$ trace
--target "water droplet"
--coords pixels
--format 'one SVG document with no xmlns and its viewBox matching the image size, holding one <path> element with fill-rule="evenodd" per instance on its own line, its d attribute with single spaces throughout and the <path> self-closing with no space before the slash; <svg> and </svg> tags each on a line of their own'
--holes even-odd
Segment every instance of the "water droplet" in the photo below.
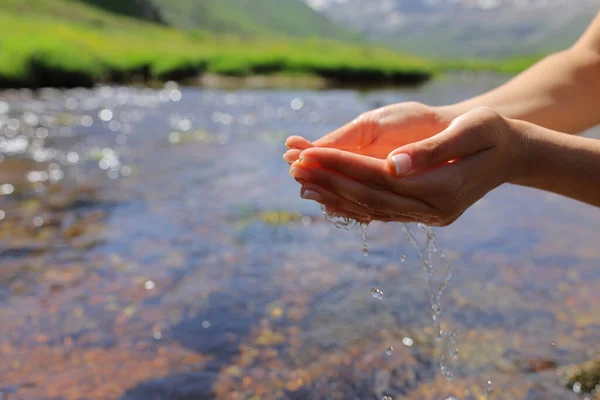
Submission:
<svg viewBox="0 0 600 400">
<path fill-rule="evenodd" d="M 361 228 L 362 238 L 363 244 L 362 253 L 365 257 L 369 255 L 368 240 L 368 223 L 362 223 L 360 224 Z"/>
<path fill-rule="evenodd" d="M 39 216 L 35 216 L 33 220 L 33 224 L 37 227 L 41 227 L 43 225 L 44 221 L 43 217 Z"/>
<path fill-rule="evenodd" d="M 581 393 L 582 389 L 582 386 L 580 382 L 575 382 L 572 389 L 574 393 L 578 394 Z"/>
<path fill-rule="evenodd" d="M 401 255 L 400 260 L 401 263 L 405 263 L 407 258 L 407 256 L 405 255 Z"/>
<path fill-rule="evenodd" d="M 384 292 L 376 288 L 371 288 L 370 292 L 373 298 L 380 300 L 382 300 L 384 296 Z"/>
<path fill-rule="evenodd" d="M 306 227 L 310 226 L 312 223 L 313 222 L 311 217 L 309 216 L 303 216 L 302 221 L 303 225 Z"/>
<path fill-rule="evenodd" d="M 444 399 L 446 400 L 457 400 L 457 398 L 453 396 L 449 396 Z"/>
<path fill-rule="evenodd" d="M 391 356 L 392 355 L 394 350 L 392 346 L 390 346 L 386 348 L 385 351 L 384 351 L 387 356 Z"/>
<path fill-rule="evenodd" d="M 492 392 L 494 389 L 493 384 L 491 380 L 488 380 L 487 383 L 487 392 Z"/>
<path fill-rule="evenodd" d="M 153 331 L 153 335 L 154 339 L 159 340 L 162 338 L 162 333 L 159 331 L 155 331 L 154 333 Z"/>
<path fill-rule="evenodd" d="M 384 396 L 383 395 L 382 400 L 392 400 L 394 399 L 390 396 Z"/>
<path fill-rule="evenodd" d="M 555 347 L 556 345 L 556 344 L 553 340 L 551 343 L 551 346 Z"/>
<path fill-rule="evenodd" d="M 210 328 L 211 324 L 209 321 L 206 320 L 202 322 L 202 326 L 205 330 L 206 329 Z"/>
<path fill-rule="evenodd" d="M 414 344 L 414 340 L 412 338 L 408 337 L 404 337 L 402 340 L 402 342 L 405 346 L 410 347 L 412 347 Z"/>
<path fill-rule="evenodd" d="M 155 282 L 151 280 L 147 280 L 144 285 L 145 289 L 148 290 L 152 290 L 156 288 L 156 286 Z"/>
<path fill-rule="evenodd" d="M 457 360 L 459 357 L 459 353 L 458 349 L 453 349 L 451 352 L 451 357 L 455 360 Z"/>
<path fill-rule="evenodd" d="M 1 210 L 0 211 L 0 220 L 3 220 L 4 219 L 6 215 L 5 211 Z"/>
</svg>

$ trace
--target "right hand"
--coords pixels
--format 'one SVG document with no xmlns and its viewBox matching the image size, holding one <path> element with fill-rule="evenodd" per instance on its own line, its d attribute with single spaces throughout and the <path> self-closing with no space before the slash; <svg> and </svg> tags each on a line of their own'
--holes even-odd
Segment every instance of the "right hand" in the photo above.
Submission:
<svg viewBox="0 0 600 400">
<path fill-rule="evenodd" d="M 286 141 L 286 146 L 290 149 L 284 155 L 284 160 L 290 164 L 297 161 L 302 151 L 314 147 L 334 148 L 384 160 L 392 150 L 416 142 L 426 139 L 446 129 L 456 116 L 449 108 L 437 108 L 414 102 L 407 102 L 392 105 L 366 112 L 350 123 L 338 129 L 311 143 L 307 139 L 297 136 L 291 136 Z"/>
</svg>

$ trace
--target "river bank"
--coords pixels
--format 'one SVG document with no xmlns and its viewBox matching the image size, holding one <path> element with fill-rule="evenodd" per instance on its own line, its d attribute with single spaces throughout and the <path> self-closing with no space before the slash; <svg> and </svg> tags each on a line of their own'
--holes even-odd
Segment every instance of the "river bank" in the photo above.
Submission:
<svg viewBox="0 0 600 400">
<path fill-rule="evenodd" d="M 0 88 L 91 87 L 97 84 L 159 84 L 168 81 L 215 81 L 214 77 L 243 80 L 268 77 L 270 82 L 286 82 L 285 86 L 299 86 L 310 81 L 319 81 L 318 86 L 417 85 L 449 70 L 486 71 L 513 73 L 521 71 L 536 61 L 538 57 L 499 61 L 471 60 L 448 61 L 430 60 L 400 53 L 388 48 L 369 43 L 340 42 L 317 37 L 313 38 L 246 37 L 219 35 L 201 31 L 187 32 L 109 13 L 74 2 L 50 0 L 42 4 L 29 1 L 21 2 L 9 1 L 0 3 L 0 26 L 4 27 L 0 42 Z"/>
</svg>

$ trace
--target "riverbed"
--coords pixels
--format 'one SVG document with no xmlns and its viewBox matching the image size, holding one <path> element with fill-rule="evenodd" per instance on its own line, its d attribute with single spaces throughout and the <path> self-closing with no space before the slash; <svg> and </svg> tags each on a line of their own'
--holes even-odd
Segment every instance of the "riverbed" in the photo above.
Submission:
<svg viewBox="0 0 600 400">
<path fill-rule="evenodd" d="M 353 119 L 365 110 L 400 101 L 420 101 L 434 105 L 457 101 L 490 89 L 508 78 L 500 76 L 452 75 L 415 88 L 368 91 L 344 90 L 226 90 L 180 87 L 171 83 L 162 88 L 108 87 L 69 90 L 7 91 L 0 95 L 0 399 L 382 399 L 446 399 L 577 399 L 579 394 L 567 389 L 556 375 L 559 367 L 595 358 L 600 350 L 600 210 L 553 194 L 509 185 L 495 190 L 468 210 L 454 225 L 437 230 L 438 242 L 455 270 L 442 302 L 442 326 L 456 332 L 457 359 L 452 359 L 453 380 L 440 376 L 426 287 L 417 255 L 397 224 L 372 223 L 369 230 L 369 257 L 363 257 L 360 229 L 341 231 L 324 219 L 317 204 L 299 199 L 299 188 L 281 157 L 287 135 L 300 135 L 314 139 Z M 385 293 L 381 300 L 370 295 L 373 286 Z M 586 134 L 600 138 L 597 130 Z"/>
</svg>

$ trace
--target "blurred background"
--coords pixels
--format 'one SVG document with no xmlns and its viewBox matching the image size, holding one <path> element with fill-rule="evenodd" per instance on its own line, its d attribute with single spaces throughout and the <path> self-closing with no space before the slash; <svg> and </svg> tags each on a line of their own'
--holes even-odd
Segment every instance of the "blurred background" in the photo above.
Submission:
<svg viewBox="0 0 600 400">
<path fill-rule="evenodd" d="M 428 295 L 418 256 L 397 224 L 372 224 L 368 230 L 369 257 L 363 257 L 361 230 L 339 230 L 322 217 L 318 205 L 303 201 L 282 157 L 285 137 L 295 134 L 314 140 L 370 109 L 395 102 L 418 101 L 433 105 L 449 104 L 494 88 L 552 51 L 567 47 L 580 35 L 599 9 L 598 0 L 1 0 L 0 5 L 0 285 L 0 400 L 129 399 L 395 399 L 600 399 L 600 251 L 598 244 L 599 210 L 554 195 L 518 187 L 501 187 L 479 202 L 452 226 L 437 231 L 439 245 L 455 270 L 442 302 L 442 327 L 455 332 L 456 353 L 447 361 L 454 377 L 449 381 L 438 372 L 439 347 L 434 338 Z M 371 287 L 384 294 L 372 297 Z"/>
</svg>

